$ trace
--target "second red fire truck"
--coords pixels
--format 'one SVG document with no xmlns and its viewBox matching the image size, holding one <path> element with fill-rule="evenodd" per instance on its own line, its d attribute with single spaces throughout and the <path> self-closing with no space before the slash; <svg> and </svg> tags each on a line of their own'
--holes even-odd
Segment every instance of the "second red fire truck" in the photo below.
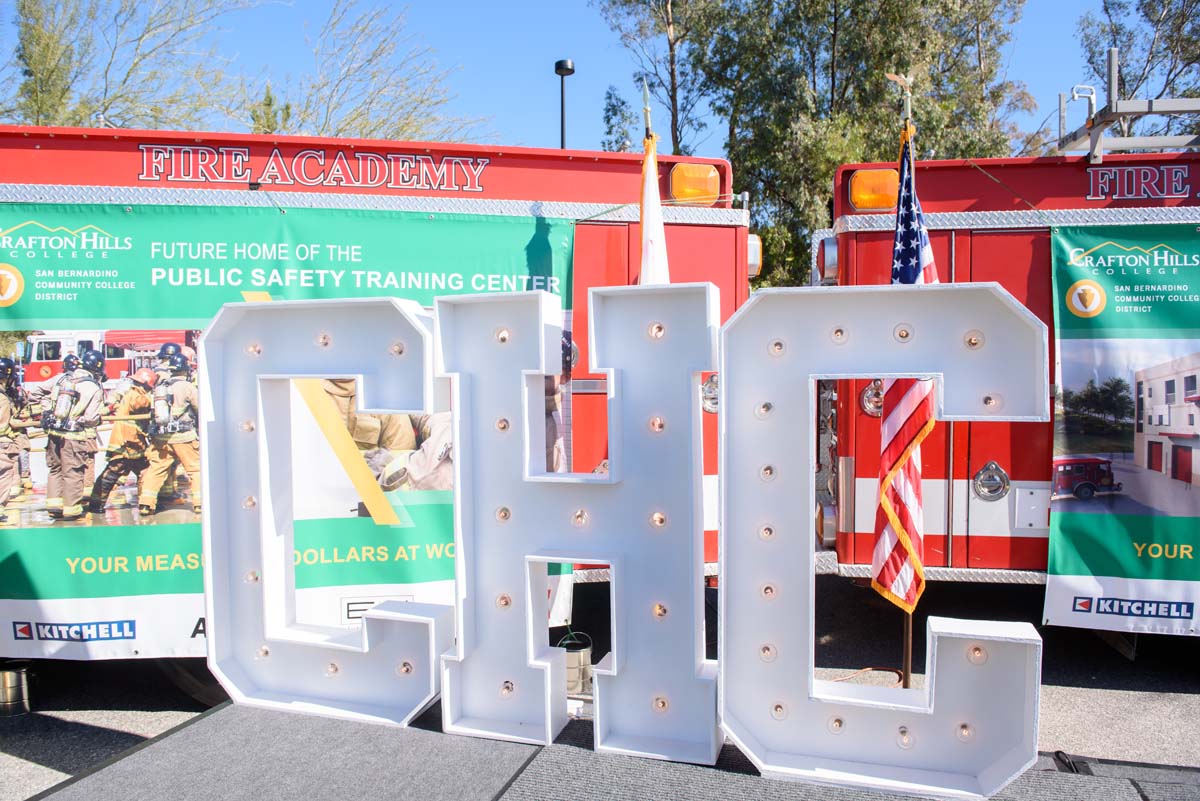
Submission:
<svg viewBox="0 0 1200 801">
<path fill-rule="evenodd" d="M 915 177 L 941 282 L 997 281 L 1054 331 L 1051 265 L 1051 230 L 1056 226 L 1200 223 L 1200 155 L 1192 153 L 1153 154 L 990 159 L 917 162 Z M 1055 475 L 1054 423 L 940 422 L 922 446 L 925 529 L 925 562 L 930 579 L 1039 583 L 1047 567 L 1050 497 L 1065 492 L 1078 498 L 1120 490 L 1100 461 L 1078 465 L 1083 474 L 1094 473 L 1094 488 L 1080 481 L 1067 488 Z M 829 501 L 820 511 L 827 543 L 835 548 L 825 563 L 828 571 L 856 577 L 869 576 L 877 499 L 881 398 L 878 382 L 866 378 L 839 382 L 825 392 L 835 438 L 833 452 L 821 454 L 828 476 Z M 844 165 L 835 175 L 834 226 L 814 239 L 814 282 L 849 286 L 890 283 L 897 179 L 894 163 Z M 1054 389 L 1055 341 L 1050 337 L 1051 385 Z"/>
</svg>

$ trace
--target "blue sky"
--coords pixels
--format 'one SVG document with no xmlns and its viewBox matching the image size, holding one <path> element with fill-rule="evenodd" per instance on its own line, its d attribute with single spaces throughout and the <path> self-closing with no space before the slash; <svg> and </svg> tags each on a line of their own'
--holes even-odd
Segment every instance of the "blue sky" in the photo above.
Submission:
<svg viewBox="0 0 1200 801">
<path fill-rule="evenodd" d="M 451 111 L 461 116 L 487 118 L 481 130 L 498 144 L 557 147 L 559 143 L 559 79 L 552 70 L 558 58 L 573 58 L 578 72 L 567 79 L 567 146 L 597 149 L 603 135 L 602 112 L 605 89 L 616 84 L 630 101 L 640 105 L 631 77 L 633 62 L 595 8 L 583 0 L 536 0 L 505 2 L 490 0 L 423 0 L 409 4 L 407 32 L 435 50 L 440 65 L 456 68 L 448 82 L 456 95 Z M 1083 60 L 1075 39 L 1075 22 L 1085 10 L 1098 7 L 1100 0 L 1028 0 L 1022 20 L 1003 55 L 1012 78 L 1026 82 L 1040 106 L 1023 124 L 1031 128 L 1057 107 L 1057 94 L 1084 80 Z M 270 5 L 238 15 L 236 27 L 225 34 L 226 46 L 238 52 L 242 68 L 252 72 L 271 62 L 277 72 L 299 72 L 305 64 L 304 30 L 315 33 L 327 12 L 328 2 L 299 0 L 290 6 Z M 722 156 L 722 137 L 717 130 L 698 146 L 697 155 Z M 1082 121 L 1084 103 L 1072 105 L 1071 127 Z M 655 120 L 664 122 L 665 110 L 655 109 Z M 1049 123 L 1056 130 L 1056 116 Z"/>
</svg>

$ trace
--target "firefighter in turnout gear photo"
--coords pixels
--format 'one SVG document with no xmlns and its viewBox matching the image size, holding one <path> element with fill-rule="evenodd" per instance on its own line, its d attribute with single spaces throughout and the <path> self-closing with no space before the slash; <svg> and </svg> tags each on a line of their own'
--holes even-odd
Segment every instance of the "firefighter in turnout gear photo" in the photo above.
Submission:
<svg viewBox="0 0 1200 801">
<path fill-rule="evenodd" d="M 83 516 L 82 500 L 90 482 L 90 474 L 98 447 L 96 428 L 100 422 L 103 404 L 104 355 L 98 350 L 86 350 L 78 360 L 78 367 L 62 377 L 51 389 L 42 421 L 42 427 L 48 435 L 46 459 L 49 470 L 46 505 L 47 512 L 53 519 L 74 520 Z"/>
<path fill-rule="evenodd" d="M 401 489 L 451 489 L 453 472 L 450 417 L 448 413 L 425 415 L 391 414 L 364 414 L 356 411 L 356 384 L 354 379 L 323 379 L 322 384 L 325 392 L 334 403 L 352 438 L 382 489 L 386 491 Z"/>
<path fill-rule="evenodd" d="M 27 392 L 18 375 L 14 375 L 9 381 L 7 394 L 11 403 L 10 418 L 10 428 L 14 429 L 13 435 L 18 449 L 18 460 L 19 480 L 14 482 L 9 492 L 9 504 L 26 503 L 33 490 L 30 453 L 32 446 L 27 429 L 39 426 L 40 414 L 35 416 L 32 412 L 33 408 L 29 401 Z"/>
<path fill-rule="evenodd" d="M 183 349 L 181 345 L 175 342 L 164 342 L 157 352 L 156 361 L 151 368 L 156 374 L 160 383 L 170 380 L 172 376 L 172 371 L 170 361 L 172 356 L 183 353 Z M 168 475 L 159 491 L 158 497 L 173 497 L 178 495 L 177 476 L 178 461 Z"/>
<path fill-rule="evenodd" d="M 49 411 L 48 400 L 55 387 L 62 382 L 70 380 L 70 375 L 80 367 L 80 359 L 72 353 L 64 357 L 62 363 L 62 372 L 57 376 L 41 381 L 25 381 L 22 386 L 23 399 L 25 404 L 22 417 L 29 428 L 41 428 L 45 415 Z M 30 451 L 32 447 L 27 434 L 17 440 L 23 447 L 27 446 L 24 452 L 22 461 L 29 465 L 31 458 Z M 52 518 L 61 511 L 61 498 L 57 498 L 52 506 L 47 502 L 47 512 L 53 511 Z M 32 492 L 33 484 L 31 479 L 27 488 Z M 23 474 L 31 471 L 23 466 Z M 49 457 L 47 453 L 47 469 L 49 467 Z M 46 451 L 50 451 L 48 440 Z"/>
<path fill-rule="evenodd" d="M 11 490 L 20 486 L 20 429 L 16 427 L 20 393 L 16 379 L 16 366 L 12 359 L 0 358 L 0 524 L 7 523 L 6 508 L 12 496 Z"/>
<path fill-rule="evenodd" d="M 72 373 L 79 369 L 81 363 L 79 358 L 73 354 L 68 354 L 62 361 L 62 373 L 56 377 L 37 382 L 26 381 L 23 387 L 30 411 L 37 420 L 42 421 L 45 412 L 49 411 L 48 399 L 56 386 L 65 381 L 69 380 Z"/>
<path fill-rule="evenodd" d="M 161 345 L 157 355 L 157 361 L 153 368 L 154 372 L 157 373 L 160 381 L 165 381 L 170 379 L 172 375 L 171 358 L 174 356 L 182 353 L 182 349 L 179 344 L 172 342 L 168 342 Z"/>
<path fill-rule="evenodd" d="M 91 492 L 89 511 L 96 514 L 103 513 L 109 496 L 115 486 L 130 472 L 140 479 L 150 463 L 147 455 L 149 420 L 130 419 L 137 417 L 150 417 L 153 400 L 153 391 L 159 380 L 159 375 L 146 366 L 137 370 L 130 379 L 130 386 L 120 397 L 112 411 L 115 419 L 107 447 L 107 463 L 103 472 L 97 477 Z"/>
<path fill-rule="evenodd" d="M 143 516 L 156 513 L 160 490 L 177 463 L 181 464 L 188 477 L 193 512 L 199 513 L 201 508 L 200 454 L 197 427 L 199 416 L 197 387 L 189 378 L 189 366 L 187 358 L 182 352 L 176 352 L 167 359 L 171 374 L 164 380 L 160 375 L 153 392 L 149 430 L 150 445 L 148 451 L 149 465 L 144 474 L 141 494 L 139 498 L 139 511 Z"/>
</svg>

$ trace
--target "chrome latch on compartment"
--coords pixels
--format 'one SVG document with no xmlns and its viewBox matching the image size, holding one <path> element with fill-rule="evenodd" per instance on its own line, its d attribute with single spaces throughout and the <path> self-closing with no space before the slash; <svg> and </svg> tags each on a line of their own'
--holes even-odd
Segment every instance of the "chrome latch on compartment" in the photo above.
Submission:
<svg viewBox="0 0 1200 801">
<path fill-rule="evenodd" d="M 985 501 L 996 501 L 1005 497 L 1010 489 L 1010 478 L 1004 469 L 995 461 L 988 461 L 975 475 L 973 481 L 973 489 L 976 496 Z"/>
</svg>

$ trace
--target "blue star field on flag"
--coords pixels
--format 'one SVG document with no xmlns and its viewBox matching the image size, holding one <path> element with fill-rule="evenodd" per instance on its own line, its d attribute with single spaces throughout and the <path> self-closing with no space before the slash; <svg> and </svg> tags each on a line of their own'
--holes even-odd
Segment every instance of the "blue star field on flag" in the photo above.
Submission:
<svg viewBox="0 0 1200 801">
<path fill-rule="evenodd" d="M 920 204 L 916 194 L 912 150 L 913 129 L 908 126 L 902 139 L 894 253 L 891 276 L 892 283 L 909 284 L 938 282 L 932 251 Z"/>
</svg>

